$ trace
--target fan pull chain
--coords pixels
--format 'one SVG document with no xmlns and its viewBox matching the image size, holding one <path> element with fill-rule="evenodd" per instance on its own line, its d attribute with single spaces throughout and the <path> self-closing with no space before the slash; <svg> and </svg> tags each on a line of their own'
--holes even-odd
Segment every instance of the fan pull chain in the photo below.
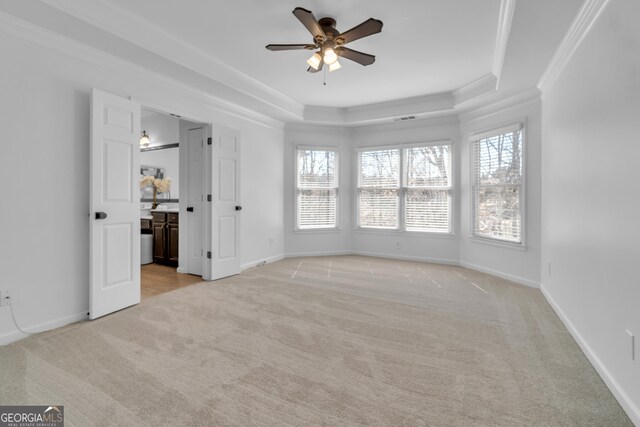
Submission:
<svg viewBox="0 0 640 427">
<path fill-rule="evenodd" d="M 323 85 L 326 86 L 326 76 L 327 74 L 326 67 L 323 67 Z"/>
</svg>

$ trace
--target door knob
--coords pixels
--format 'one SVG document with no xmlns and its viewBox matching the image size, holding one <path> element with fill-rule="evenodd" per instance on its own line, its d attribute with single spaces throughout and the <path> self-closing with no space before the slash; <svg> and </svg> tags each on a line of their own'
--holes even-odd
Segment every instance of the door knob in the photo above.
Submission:
<svg viewBox="0 0 640 427">
<path fill-rule="evenodd" d="M 96 212 L 95 215 L 95 219 L 98 220 L 105 219 L 107 218 L 107 214 L 104 212 Z"/>
<path fill-rule="evenodd" d="M 187 207 L 186 210 L 188 212 L 193 212 L 194 210 L 194 208 L 192 207 Z"/>
<path fill-rule="evenodd" d="M 235 210 L 237 211 L 241 211 L 242 209 L 242 207 L 240 206 L 235 206 Z"/>
</svg>

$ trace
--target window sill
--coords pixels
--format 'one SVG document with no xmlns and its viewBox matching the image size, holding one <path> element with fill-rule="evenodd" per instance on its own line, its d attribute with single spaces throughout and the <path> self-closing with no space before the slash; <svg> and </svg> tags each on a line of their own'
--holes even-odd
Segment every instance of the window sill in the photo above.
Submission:
<svg viewBox="0 0 640 427">
<path fill-rule="evenodd" d="M 492 246 L 499 247 L 507 249 L 515 250 L 524 252 L 528 250 L 527 246 L 523 243 L 512 243 L 504 241 L 487 238 L 475 236 L 469 236 L 469 241 L 476 244 L 480 244 Z"/>
<path fill-rule="evenodd" d="M 325 228 L 303 229 L 294 229 L 293 232 L 295 234 L 322 234 L 341 233 L 343 229 L 339 228 L 334 228 L 336 227 L 332 228 Z"/>
<path fill-rule="evenodd" d="M 396 230 L 384 229 L 362 228 L 357 228 L 353 230 L 355 233 L 384 235 L 388 236 L 392 235 L 397 236 L 420 237 L 436 238 L 445 239 L 455 239 L 456 235 L 453 233 L 422 232 Z"/>
</svg>

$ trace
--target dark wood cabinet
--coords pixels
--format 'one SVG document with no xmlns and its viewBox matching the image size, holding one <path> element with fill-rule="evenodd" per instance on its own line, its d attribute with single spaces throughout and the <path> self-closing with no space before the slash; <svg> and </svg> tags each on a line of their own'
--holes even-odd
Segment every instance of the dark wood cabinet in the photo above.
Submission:
<svg viewBox="0 0 640 427">
<path fill-rule="evenodd" d="M 153 219 L 152 220 L 154 256 L 154 262 L 178 267 L 179 253 L 179 213 L 152 212 Z"/>
</svg>

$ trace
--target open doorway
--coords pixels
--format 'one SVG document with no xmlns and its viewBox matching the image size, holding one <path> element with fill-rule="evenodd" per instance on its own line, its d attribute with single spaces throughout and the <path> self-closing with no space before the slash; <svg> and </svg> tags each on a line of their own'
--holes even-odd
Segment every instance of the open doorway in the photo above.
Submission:
<svg viewBox="0 0 640 427">
<path fill-rule="evenodd" d="M 178 249 L 176 273 L 190 273 L 208 280 L 214 280 L 240 273 L 240 233 L 241 229 L 240 178 L 241 148 L 240 131 L 223 125 L 206 125 L 186 120 L 181 129 L 181 117 L 168 115 L 178 120 L 178 140 L 182 128 L 186 131 L 202 128 L 202 139 L 191 138 L 196 148 L 200 147 L 190 159 L 188 144 L 178 144 L 180 168 L 178 172 L 180 184 L 174 186 L 180 193 L 176 201 L 171 201 L 171 191 L 166 182 L 152 193 L 150 209 L 141 209 L 141 189 L 139 183 L 144 179 L 155 179 L 159 177 L 141 175 L 140 144 L 143 135 L 149 138 L 148 148 L 153 143 L 153 136 L 141 127 L 141 106 L 137 102 L 93 88 L 91 94 L 90 183 L 90 252 L 89 317 L 95 319 L 139 303 L 141 299 L 141 231 L 143 219 L 150 220 L 153 238 L 154 211 L 162 213 L 163 230 L 178 233 Z M 201 272 L 195 273 L 188 271 L 189 265 L 184 259 L 199 258 Z M 198 192 L 185 189 L 190 174 L 202 186 Z M 200 212 L 200 220 L 190 220 L 190 213 Z M 161 248 L 169 253 L 176 247 L 162 244 Z M 158 202 L 158 193 L 168 193 L 169 197 Z M 164 208 L 153 208 L 154 199 L 157 204 L 166 203 Z M 199 235 L 203 240 L 189 239 L 189 235 Z M 192 164 L 199 161 L 202 171 Z M 162 171 L 163 180 L 167 171 Z M 189 232 L 180 233 L 180 228 Z M 192 255 L 184 257 L 190 250 Z M 158 243 L 152 241 L 152 247 Z"/>
<path fill-rule="evenodd" d="M 140 229 L 141 299 L 151 297 L 202 281 L 203 244 L 204 156 L 206 125 L 171 114 L 167 114 L 146 108 L 141 108 L 141 124 L 142 136 L 140 150 Z"/>
</svg>

